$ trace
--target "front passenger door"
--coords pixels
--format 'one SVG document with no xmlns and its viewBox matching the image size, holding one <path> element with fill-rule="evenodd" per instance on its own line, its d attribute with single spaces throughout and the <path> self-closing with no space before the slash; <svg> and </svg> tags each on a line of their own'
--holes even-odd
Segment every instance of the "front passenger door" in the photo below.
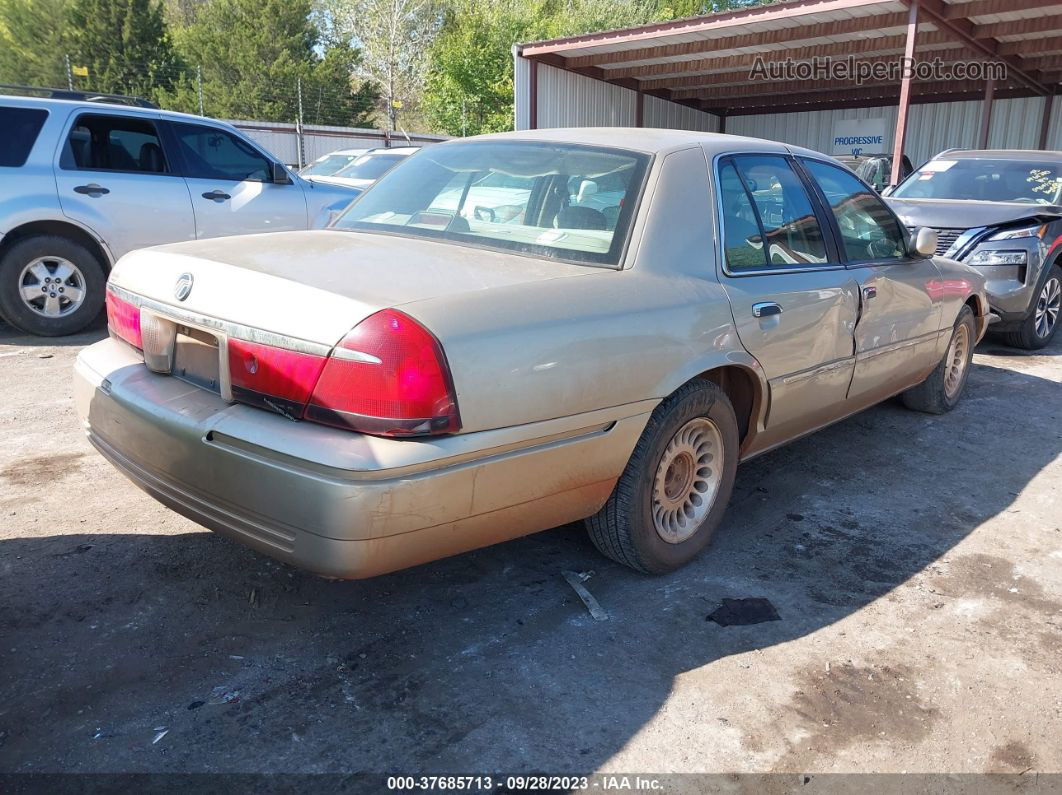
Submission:
<svg viewBox="0 0 1062 795">
<path fill-rule="evenodd" d="M 942 303 L 939 272 L 931 259 L 908 249 L 907 236 L 895 216 L 878 196 L 846 170 L 822 161 L 802 157 L 801 162 L 821 191 L 835 218 L 847 266 L 859 285 L 860 311 L 855 331 L 856 363 L 849 397 L 854 409 L 873 404 L 921 381 L 937 363 Z"/>
<path fill-rule="evenodd" d="M 299 184 L 284 184 L 272 182 L 272 161 L 239 137 L 221 128 L 200 124 L 170 122 L 169 126 L 182 161 L 182 170 L 192 202 L 197 239 L 263 232 L 308 229 L 308 219 L 305 198 Z"/>
</svg>

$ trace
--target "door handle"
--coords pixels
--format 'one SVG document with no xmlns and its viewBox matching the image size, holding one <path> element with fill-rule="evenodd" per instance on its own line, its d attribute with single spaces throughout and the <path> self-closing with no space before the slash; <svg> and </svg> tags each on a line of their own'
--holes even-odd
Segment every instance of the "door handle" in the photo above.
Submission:
<svg viewBox="0 0 1062 795">
<path fill-rule="evenodd" d="M 91 183 L 87 185 L 81 185 L 74 187 L 74 191 L 80 194 L 86 194 L 94 197 L 96 196 L 108 194 L 110 190 L 95 183 Z"/>
<path fill-rule="evenodd" d="M 752 305 L 752 313 L 754 317 L 760 318 L 779 315 L 783 312 L 782 308 L 777 302 L 760 302 Z"/>
<path fill-rule="evenodd" d="M 863 296 L 865 300 L 869 300 L 877 296 L 877 288 L 873 286 L 868 286 L 863 288 Z"/>
<path fill-rule="evenodd" d="M 202 193 L 203 198 L 219 202 L 232 198 L 229 194 L 219 190 Z"/>
</svg>

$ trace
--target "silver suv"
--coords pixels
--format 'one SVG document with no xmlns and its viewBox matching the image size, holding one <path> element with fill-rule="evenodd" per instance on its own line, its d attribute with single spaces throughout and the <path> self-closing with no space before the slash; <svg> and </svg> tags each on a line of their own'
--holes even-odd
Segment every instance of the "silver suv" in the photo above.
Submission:
<svg viewBox="0 0 1062 795">
<path fill-rule="evenodd" d="M 121 103 L 117 97 L 100 101 L 0 96 L 0 220 L 0 317 L 27 333 L 52 336 L 74 333 L 90 323 L 103 307 L 105 281 L 113 263 L 128 251 L 158 244 L 246 233 L 305 229 L 320 226 L 361 192 L 350 187 L 312 183 L 296 175 L 230 125 L 211 119 Z"/>
</svg>

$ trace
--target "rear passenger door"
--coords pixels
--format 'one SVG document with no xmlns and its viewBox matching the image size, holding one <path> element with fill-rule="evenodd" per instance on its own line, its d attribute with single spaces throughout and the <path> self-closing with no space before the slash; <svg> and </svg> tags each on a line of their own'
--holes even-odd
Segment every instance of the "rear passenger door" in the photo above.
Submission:
<svg viewBox="0 0 1062 795">
<path fill-rule="evenodd" d="M 308 229 L 307 207 L 301 187 L 290 180 L 286 184 L 272 182 L 273 161 L 241 138 L 217 126 L 169 121 L 168 126 L 182 162 L 181 166 L 192 202 L 197 238 L 204 238 L 262 232 Z"/>
<path fill-rule="evenodd" d="M 856 365 L 849 397 L 857 408 L 875 403 L 923 379 L 942 356 L 938 349 L 943 293 L 939 273 L 932 260 L 909 249 L 906 232 L 883 200 L 846 170 L 824 161 L 801 157 L 800 161 L 820 190 L 834 217 L 843 257 L 860 290 L 860 310 L 855 332 Z"/>
<path fill-rule="evenodd" d="M 792 157 L 779 154 L 738 154 L 717 159 L 715 169 L 723 245 L 720 278 L 729 297 L 740 342 L 761 363 L 770 386 L 770 404 L 765 433 L 759 443 L 766 448 L 829 422 L 845 413 L 845 400 L 854 365 L 853 332 L 858 310 L 858 288 L 853 276 L 839 260 L 835 242 Z"/>
<path fill-rule="evenodd" d="M 55 175 L 60 204 L 65 215 L 93 230 L 108 246 L 116 259 L 130 250 L 152 245 L 194 239 L 195 229 L 188 192 L 183 180 L 173 167 L 172 153 L 166 151 L 159 133 L 157 119 L 149 115 L 76 111 L 69 120 L 55 164 Z"/>
</svg>

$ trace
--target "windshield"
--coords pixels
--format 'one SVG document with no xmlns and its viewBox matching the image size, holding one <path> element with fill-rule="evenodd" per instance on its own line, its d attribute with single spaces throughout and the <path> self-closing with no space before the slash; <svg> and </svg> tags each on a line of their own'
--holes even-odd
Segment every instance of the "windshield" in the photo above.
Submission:
<svg viewBox="0 0 1062 795">
<path fill-rule="evenodd" d="M 333 153 L 324 157 L 303 169 L 300 174 L 305 176 L 312 175 L 325 176 L 332 175 L 355 160 L 360 155 L 357 153 L 343 154 Z"/>
<path fill-rule="evenodd" d="M 406 155 L 390 154 L 367 154 L 360 157 L 352 163 L 335 173 L 335 176 L 356 179 L 378 179 L 397 163 L 404 159 Z"/>
<path fill-rule="evenodd" d="M 649 156 L 623 150 L 564 144 L 486 141 L 440 145 L 421 151 L 393 170 L 347 209 L 333 225 L 337 228 L 394 233 L 518 251 L 580 262 L 616 265 L 625 241 Z"/>
<path fill-rule="evenodd" d="M 1002 159 L 958 158 L 953 160 L 939 159 L 926 163 L 895 189 L 892 196 L 896 198 L 957 199 L 1054 205 L 1062 202 L 1062 164 L 1055 163 Z"/>
</svg>

